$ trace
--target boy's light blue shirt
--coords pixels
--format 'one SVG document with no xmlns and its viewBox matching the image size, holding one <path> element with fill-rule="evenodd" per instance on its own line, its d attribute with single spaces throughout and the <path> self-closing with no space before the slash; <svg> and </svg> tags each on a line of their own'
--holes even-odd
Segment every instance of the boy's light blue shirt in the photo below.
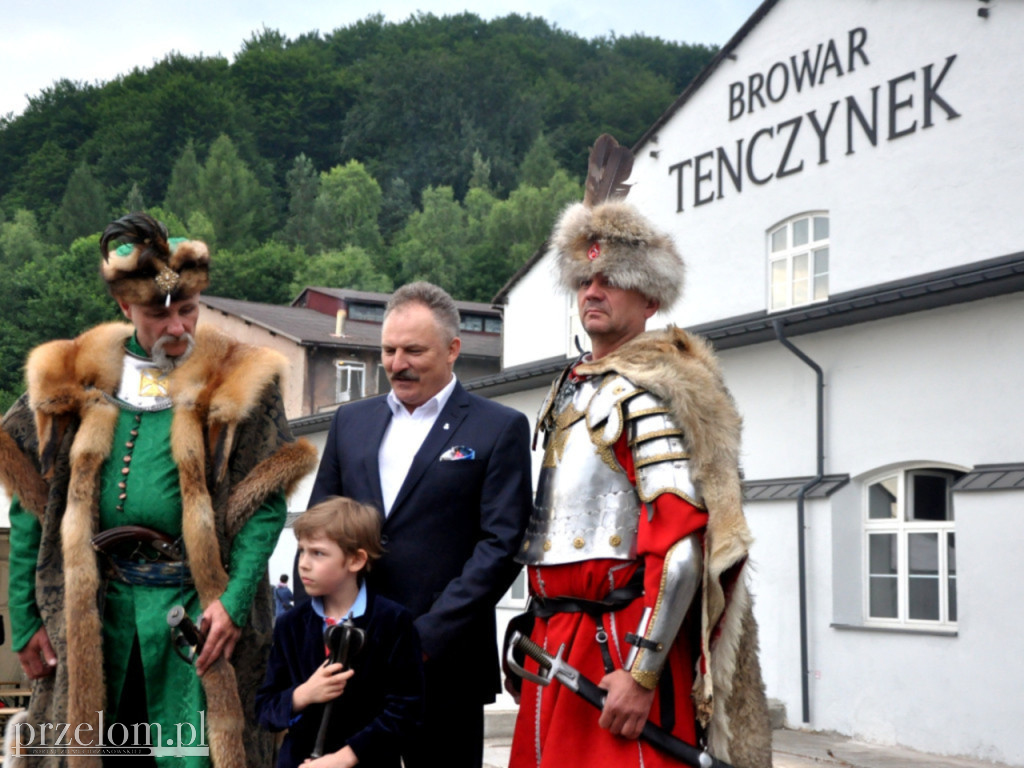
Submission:
<svg viewBox="0 0 1024 768">
<path fill-rule="evenodd" d="M 350 619 L 357 618 L 365 614 L 367 606 L 367 593 L 365 580 L 360 586 L 357 596 L 349 612 L 343 617 L 331 617 L 338 623 Z M 323 604 L 323 599 L 321 596 L 311 597 L 311 604 L 314 611 L 324 622 L 326 628 L 327 620 Z"/>
</svg>

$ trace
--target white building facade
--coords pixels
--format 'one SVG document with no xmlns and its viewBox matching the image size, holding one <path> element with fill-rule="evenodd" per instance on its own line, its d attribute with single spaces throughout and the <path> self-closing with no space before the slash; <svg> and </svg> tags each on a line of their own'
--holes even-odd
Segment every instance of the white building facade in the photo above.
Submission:
<svg viewBox="0 0 1024 768">
<path fill-rule="evenodd" d="M 684 299 L 648 327 L 674 322 L 711 338 L 744 419 L 745 510 L 755 537 L 753 581 L 767 693 L 785 703 L 788 725 L 836 731 L 869 741 L 1024 765 L 1024 733 L 1016 725 L 1024 714 L 1024 660 L 1017 651 L 1024 624 L 1014 608 L 1024 603 L 1019 552 L 1024 551 L 1024 361 L 1024 111 L 1008 86 L 1023 80 L 1024 3 L 1001 0 L 768 0 L 637 145 L 629 200 L 674 237 L 689 267 Z M 574 354 L 572 336 L 579 331 L 573 300 L 555 290 L 550 257 L 544 254 L 515 276 L 498 297 L 505 303 L 505 372 L 477 383 L 477 389 L 534 416 L 559 360 Z"/>
</svg>

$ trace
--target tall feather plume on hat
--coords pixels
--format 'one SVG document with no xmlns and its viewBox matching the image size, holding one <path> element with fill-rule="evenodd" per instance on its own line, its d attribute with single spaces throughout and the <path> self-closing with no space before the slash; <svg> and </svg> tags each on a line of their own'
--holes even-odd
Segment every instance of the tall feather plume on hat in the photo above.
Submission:
<svg viewBox="0 0 1024 768">
<path fill-rule="evenodd" d="M 684 263 L 670 236 L 658 230 L 633 206 L 623 201 L 632 186 L 626 183 L 632 171 L 633 157 L 629 149 L 620 145 L 611 135 L 604 134 L 597 139 L 590 153 L 584 200 L 566 207 L 557 222 L 551 239 L 562 288 L 574 293 L 582 283 L 600 273 L 614 286 L 637 291 L 647 297 L 658 301 L 662 309 L 670 308 L 681 295 L 685 270 Z"/>
<path fill-rule="evenodd" d="M 112 296 L 129 304 L 165 304 L 198 294 L 209 285 L 209 251 L 204 242 L 170 237 L 164 224 L 145 213 L 135 211 L 109 224 L 101 235 L 100 248 L 102 256 L 101 273 Z"/>
</svg>

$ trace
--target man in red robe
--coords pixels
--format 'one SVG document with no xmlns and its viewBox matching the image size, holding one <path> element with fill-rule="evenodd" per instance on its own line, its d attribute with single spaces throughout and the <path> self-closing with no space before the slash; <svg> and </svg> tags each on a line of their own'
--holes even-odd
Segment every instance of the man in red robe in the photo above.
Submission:
<svg viewBox="0 0 1024 768">
<path fill-rule="evenodd" d="M 532 639 L 552 654 L 563 648 L 565 661 L 608 692 L 602 712 L 556 682 L 546 686 L 523 682 L 510 768 L 580 766 L 660 766 L 678 763 L 638 737 L 648 719 L 692 745 L 706 746 L 713 756 L 741 768 L 768 768 L 771 764 L 771 737 L 757 656 L 756 630 L 744 572 L 750 537 L 742 512 L 738 464 L 740 420 L 707 344 L 679 329 L 645 333 L 647 319 L 675 302 L 681 290 L 684 264 L 671 241 L 624 201 L 572 205 L 559 220 L 552 241 L 563 287 L 576 293 L 581 321 L 593 348 L 556 380 L 537 422 L 544 435 L 545 453 L 533 515 L 518 560 L 527 566 L 531 591 Z"/>
</svg>

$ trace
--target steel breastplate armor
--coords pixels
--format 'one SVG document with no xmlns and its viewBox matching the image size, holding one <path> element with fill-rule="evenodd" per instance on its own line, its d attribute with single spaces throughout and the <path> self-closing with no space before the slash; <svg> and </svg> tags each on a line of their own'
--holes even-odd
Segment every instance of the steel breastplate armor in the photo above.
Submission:
<svg viewBox="0 0 1024 768">
<path fill-rule="evenodd" d="M 545 432 L 545 455 L 533 511 L 518 561 L 527 565 L 549 565 L 603 558 L 630 560 L 636 558 L 636 540 L 641 500 L 614 456 L 613 446 L 622 428 L 621 413 L 613 414 L 615 402 L 608 391 L 601 397 L 602 385 L 612 378 L 627 383 L 616 375 L 575 382 L 567 378 L 555 383 L 537 426 Z M 610 418 L 617 423 L 609 430 L 610 442 L 604 436 Z"/>
<path fill-rule="evenodd" d="M 534 508 L 517 562 L 527 565 L 553 565 L 601 558 L 635 560 L 639 517 L 646 503 L 662 493 L 672 493 L 702 508 L 699 491 L 692 484 L 681 431 L 672 421 L 663 402 L 614 372 L 578 381 L 564 374 L 553 385 L 539 415 L 537 429 L 544 432 L 545 453 Z M 626 429 L 635 463 L 637 487 L 633 486 L 614 456 L 614 445 Z"/>
</svg>

